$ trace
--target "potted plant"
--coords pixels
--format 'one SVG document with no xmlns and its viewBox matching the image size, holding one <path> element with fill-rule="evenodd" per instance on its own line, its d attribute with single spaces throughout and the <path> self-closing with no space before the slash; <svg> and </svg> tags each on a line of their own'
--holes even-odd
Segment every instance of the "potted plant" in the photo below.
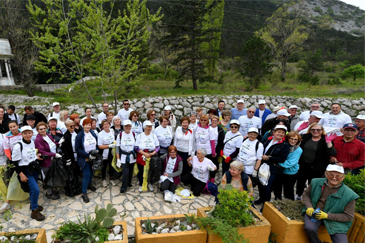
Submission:
<svg viewBox="0 0 365 243">
<path fill-rule="evenodd" d="M 166 243 L 164 242 L 183 243 L 191 242 L 198 243 L 206 243 L 207 237 L 207 232 L 198 228 L 195 214 L 178 214 L 176 215 L 168 215 L 149 217 L 141 217 L 135 219 L 135 238 L 137 243 Z"/>
<path fill-rule="evenodd" d="M 221 190 L 218 195 L 219 203 L 214 207 L 198 208 L 198 217 L 197 221 L 200 226 L 208 231 L 208 238 L 207 242 L 211 243 L 220 242 L 228 243 L 243 242 L 247 239 L 251 243 L 256 243 L 267 242 L 270 232 L 271 227 L 269 222 L 263 217 L 260 214 L 257 210 L 250 206 L 252 198 L 250 198 L 246 191 L 239 191 L 235 189 L 230 190 Z"/>
<path fill-rule="evenodd" d="M 18 242 L 41 243 L 47 243 L 47 240 L 46 233 L 45 229 L 41 228 L 42 229 L 33 229 L 18 231 L 14 232 L 0 233 L 0 242 Z"/>
<path fill-rule="evenodd" d="M 89 243 L 98 242 L 128 243 L 127 227 L 126 222 L 114 222 L 113 218 L 117 212 L 115 208 L 113 208 L 111 204 L 108 204 L 106 208 L 99 209 L 97 205 L 95 208 L 95 217 L 91 217 L 89 213 L 84 215 L 84 222 L 79 217 L 77 222 L 69 221 L 63 224 L 56 232 L 52 237 L 54 239 L 53 243 L 74 242 L 85 242 Z"/>
<path fill-rule="evenodd" d="M 271 230 L 273 234 L 270 239 L 279 243 L 283 242 L 288 243 L 305 243 L 309 242 L 308 238 L 304 229 L 304 220 L 303 216 L 301 212 L 304 206 L 303 201 L 295 201 L 285 199 L 281 200 L 271 202 L 266 202 L 263 211 L 263 215 L 271 224 Z M 325 242 L 331 242 L 331 239 L 324 225 L 319 227 L 318 233 L 319 239 Z"/>
</svg>

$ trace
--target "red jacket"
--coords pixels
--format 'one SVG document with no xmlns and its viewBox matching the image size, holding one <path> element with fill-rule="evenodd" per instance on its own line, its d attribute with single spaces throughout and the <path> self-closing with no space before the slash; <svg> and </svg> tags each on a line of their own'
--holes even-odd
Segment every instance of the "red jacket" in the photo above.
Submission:
<svg viewBox="0 0 365 243">
<path fill-rule="evenodd" d="M 345 142 L 343 138 L 343 136 L 339 136 L 333 140 L 333 143 L 335 148 L 337 152 L 336 156 L 334 156 L 337 160 L 337 161 L 342 163 L 344 168 L 350 169 L 354 169 L 359 168 L 365 165 L 365 144 L 363 143 L 359 140 L 355 138 L 355 139 L 349 142 Z"/>
</svg>

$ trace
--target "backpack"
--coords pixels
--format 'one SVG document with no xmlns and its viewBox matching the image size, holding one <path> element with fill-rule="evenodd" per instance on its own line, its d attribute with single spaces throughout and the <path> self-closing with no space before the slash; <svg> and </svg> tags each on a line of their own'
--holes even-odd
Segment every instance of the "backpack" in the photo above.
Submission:
<svg viewBox="0 0 365 243">
<path fill-rule="evenodd" d="M 255 147 L 255 150 L 257 154 L 257 152 L 259 147 L 259 143 L 261 143 L 257 140 Z M 246 140 L 249 138 L 245 138 L 245 140 L 244 138 L 242 143 Z"/>
</svg>

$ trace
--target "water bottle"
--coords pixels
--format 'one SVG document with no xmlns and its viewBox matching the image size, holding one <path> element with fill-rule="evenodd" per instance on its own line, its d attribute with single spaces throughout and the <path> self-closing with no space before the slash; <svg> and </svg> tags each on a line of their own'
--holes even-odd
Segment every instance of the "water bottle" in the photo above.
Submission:
<svg viewBox="0 0 365 243">
<path fill-rule="evenodd" d="M 320 213 L 320 208 L 316 208 L 313 212 L 311 219 L 312 222 L 316 222 L 317 220 L 315 217 L 317 213 Z"/>
</svg>

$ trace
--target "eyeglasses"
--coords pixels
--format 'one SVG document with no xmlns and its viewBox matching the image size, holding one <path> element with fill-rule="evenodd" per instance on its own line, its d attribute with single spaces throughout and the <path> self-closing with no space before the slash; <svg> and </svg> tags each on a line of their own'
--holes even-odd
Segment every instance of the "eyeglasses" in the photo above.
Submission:
<svg viewBox="0 0 365 243">
<path fill-rule="evenodd" d="M 122 104 L 125 105 L 131 105 L 128 103 L 124 103 L 126 104 Z"/>
<path fill-rule="evenodd" d="M 311 106 L 311 108 L 319 108 L 319 106 Z"/>
<path fill-rule="evenodd" d="M 344 176 L 342 175 L 335 175 L 331 173 L 327 172 L 327 175 L 332 178 L 340 179 Z"/>
<path fill-rule="evenodd" d="M 70 128 L 75 128 L 75 125 L 70 125 Z"/>
<path fill-rule="evenodd" d="M 356 131 L 357 130 L 349 129 L 345 129 L 344 132 L 348 132 L 355 133 Z"/>
<path fill-rule="evenodd" d="M 318 132 L 322 131 L 322 129 L 309 129 L 314 132 Z"/>
<path fill-rule="evenodd" d="M 238 128 L 238 126 L 230 126 L 230 128 Z"/>
<path fill-rule="evenodd" d="M 137 115 L 133 115 L 133 117 L 140 117 Z"/>
<path fill-rule="evenodd" d="M 40 130 L 46 130 L 46 128 L 39 128 L 38 130 L 42 131 Z"/>
<path fill-rule="evenodd" d="M 151 116 L 155 116 L 157 114 L 151 114 Z"/>
</svg>

